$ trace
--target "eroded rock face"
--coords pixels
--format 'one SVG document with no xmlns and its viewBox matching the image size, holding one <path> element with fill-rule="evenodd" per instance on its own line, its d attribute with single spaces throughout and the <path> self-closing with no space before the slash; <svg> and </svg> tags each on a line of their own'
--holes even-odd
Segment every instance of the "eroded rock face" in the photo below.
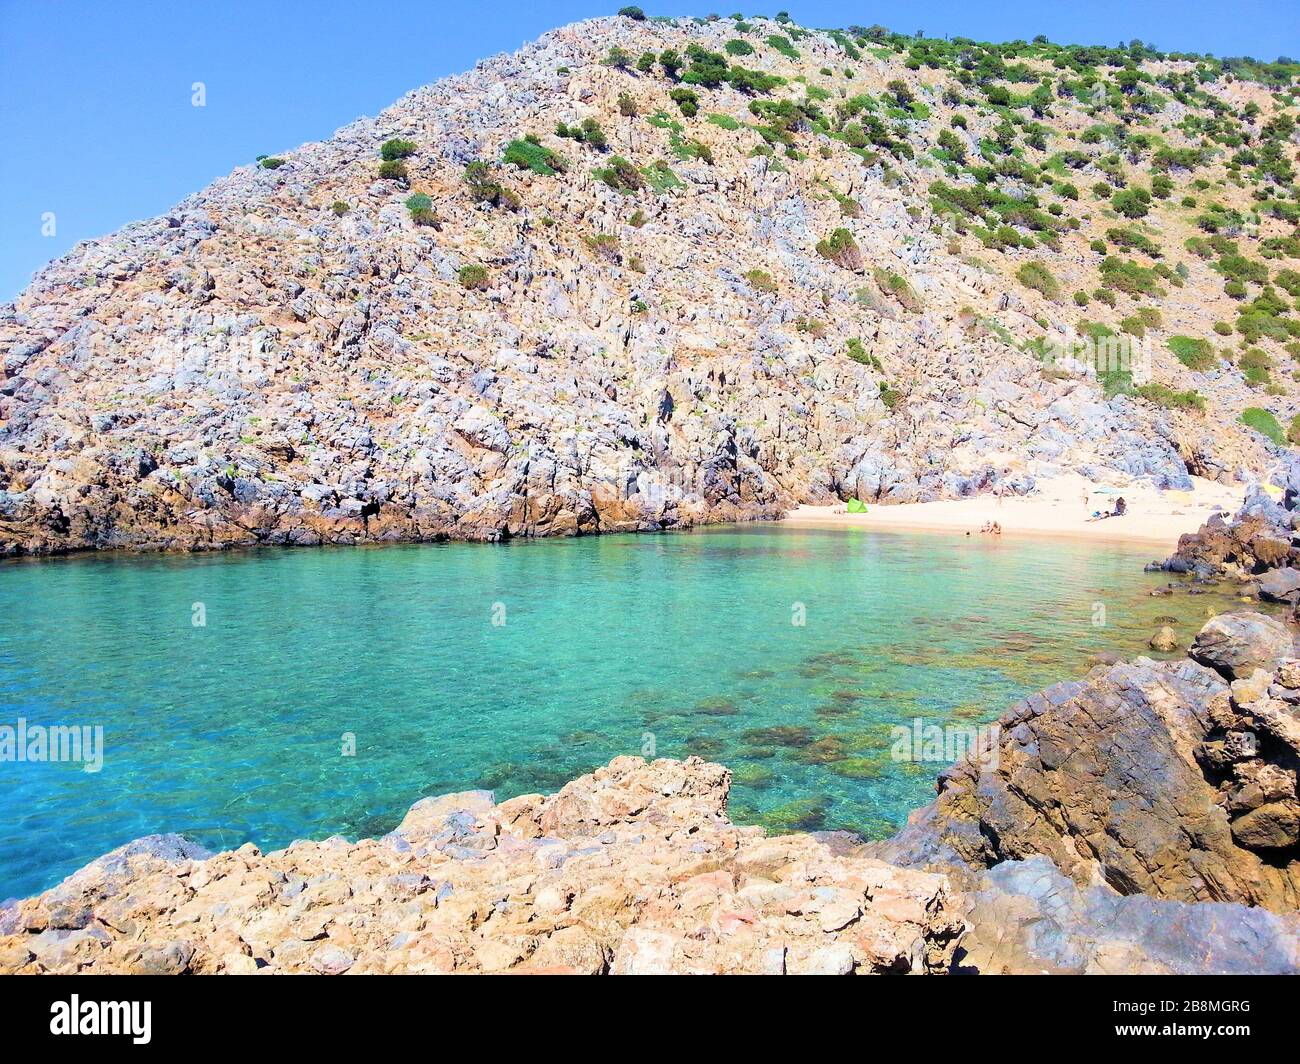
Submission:
<svg viewBox="0 0 1300 1064">
<path fill-rule="evenodd" d="M 810 129 L 781 161 L 764 157 L 748 94 L 727 83 L 700 91 L 700 114 L 688 120 L 671 98 L 674 80 L 607 65 L 608 53 L 721 48 L 737 31 L 729 23 L 601 18 L 558 29 L 519 50 L 417 91 L 325 140 L 284 152 L 276 170 L 244 165 L 169 211 L 73 249 L 0 310 L 0 554 L 125 547 L 199 550 L 244 545 L 590 534 L 770 517 L 799 502 L 931 500 L 1004 488 L 1021 494 L 1057 471 L 1190 485 L 1183 453 L 1210 477 L 1265 466 L 1269 449 L 1233 413 L 1253 395 L 1235 374 L 1190 377 L 1163 345 L 1152 345 L 1157 379 L 1207 392 L 1208 411 L 1193 416 L 1125 396 L 1107 400 L 1083 369 L 1047 374 L 1024 342 L 1075 326 L 1078 315 L 1012 279 L 1021 259 L 987 255 L 972 234 L 940 233 L 930 195 L 935 130 L 949 129 L 948 72 L 912 72 L 893 59 L 856 62 L 850 91 L 878 97 L 900 78 L 933 115 L 890 124 L 908 151 L 883 159 Z M 760 44 L 782 25 L 756 19 L 757 65 L 785 80 L 769 99 L 799 103 L 824 68 L 845 66 L 844 48 L 819 30 L 802 35 L 797 59 Z M 1110 224 L 1087 214 L 1053 231 L 1050 261 L 1064 291 L 1096 287 L 1088 244 Z M 1182 296 L 1187 331 L 1202 336 L 1224 314 L 1221 276 L 1194 260 Z M 621 191 L 592 176 L 618 155 L 640 170 L 670 161 L 671 188 Z M 528 135 L 569 161 L 562 173 L 504 162 L 509 144 Z M 415 145 L 402 180 L 380 177 L 380 147 L 392 138 Z M 601 124 L 607 152 L 553 132 L 586 120 Z M 466 164 L 480 161 L 503 195 L 485 200 L 466 179 Z M 822 257 L 816 246 L 838 228 L 852 233 L 852 256 Z M 996 116 L 971 115 L 970 148 L 995 132 Z M 436 225 L 420 224 L 405 202 L 425 195 Z M 1058 98 L 1063 130 L 1093 120 Z M 1151 115 L 1172 145 L 1186 134 Z M 482 283 L 462 284 L 465 267 L 485 270 Z"/>
<path fill-rule="evenodd" d="M 736 827 L 725 814 L 730 772 L 715 763 L 624 758 L 568 784 L 556 796 L 526 795 L 496 805 L 489 792 L 475 791 L 421 800 L 392 834 L 378 840 L 305 842 L 265 855 L 251 845 L 210 856 L 171 835 L 140 840 L 90 864 L 51 891 L 0 911 L 0 972 L 382 973 L 411 972 L 814 973 L 930 972 L 947 970 L 964 923 L 953 911 L 944 876 L 892 867 L 835 841 L 802 834 L 766 839 L 761 829 Z"/>
<path fill-rule="evenodd" d="M 1300 703 L 1296 663 L 1277 638 L 1278 625 L 1259 615 L 1236 614 L 1210 622 L 1196 640 L 1223 672 L 1192 661 L 1157 663 L 1146 659 L 1094 669 L 1085 680 L 1056 685 L 1017 704 L 1005 716 L 995 765 L 960 762 L 941 776 L 937 800 L 913 816 L 896 838 L 872 850 L 885 859 L 910 866 L 951 869 L 963 888 L 975 882 L 961 870 L 981 870 L 1008 861 L 1045 855 L 1079 885 L 1104 883 L 1121 895 L 1143 894 L 1172 900 L 1237 902 L 1286 912 L 1300 905 L 1300 849 L 1296 845 L 1296 770 L 1300 762 Z M 1231 653 L 1223 653 L 1222 633 L 1231 625 Z M 1254 662 L 1270 662 L 1273 671 L 1244 671 Z"/>
</svg>

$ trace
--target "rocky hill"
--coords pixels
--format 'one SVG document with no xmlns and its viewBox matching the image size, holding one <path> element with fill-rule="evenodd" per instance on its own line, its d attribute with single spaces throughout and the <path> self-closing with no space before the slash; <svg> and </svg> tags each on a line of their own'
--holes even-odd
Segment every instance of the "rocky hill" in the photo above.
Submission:
<svg viewBox="0 0 1300 1064">
<path fill-rule="evenodd" d="M 783 21 L 609 18 L 572 25 L 408 96 L 332 137 L 243 166 L 161 217 L 75 247 L 0 313 L 0 552 L 533 535 L 658 528 L 775 514 L 798 501 L 931 499 L 999 488 L 1020 492 L 1061 470 L 1183 484 L 1189 472 L 1225 480 L 1268 468 L 1300 407 L 1292 359 L 1300 353 L 1296 66 L 1159 54 L 1139 43 L 1117 49 L 914 39 L 871 27 L 811 32 Z M 1090 358 L 1099 344 L 1147 340 L 1129 362 Z"/>
</svg>

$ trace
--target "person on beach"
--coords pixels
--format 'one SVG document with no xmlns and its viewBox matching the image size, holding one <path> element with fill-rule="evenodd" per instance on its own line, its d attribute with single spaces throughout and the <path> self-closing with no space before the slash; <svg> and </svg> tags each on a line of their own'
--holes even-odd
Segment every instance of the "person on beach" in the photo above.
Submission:
<svg viewBox="0 0 1300 1064">
<path fill-rule="evenodd" d="M 1123 516 L 1127 511 L 1127 502 L 1122 496 L 1117 498 L 1113 509 L 1106 512 L 1095 512 L 1089 519 L 1089 521 L 1095 521 L 1104 520 L 1113 517 Z"/>
</svg>

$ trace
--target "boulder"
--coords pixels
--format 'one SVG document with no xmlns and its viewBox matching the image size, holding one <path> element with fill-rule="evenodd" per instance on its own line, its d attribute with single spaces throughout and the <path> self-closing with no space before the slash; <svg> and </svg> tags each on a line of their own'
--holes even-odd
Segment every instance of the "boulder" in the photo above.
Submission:
<svg viewBox="0 0 1300 1064">
<path fill-rule="evenodd" d="M 1254 612 L 1240 611 L 1215 616 L 1202 628 L 1193 641 L 1189 654 L 1196 661 L 1213 668 L 1226 677 L 1233 678 L 1250 675 L 1257 667 L 1273 672 L 1281 659 L 1290 657 L 1295 653 L 1293 637 L 1285 625 L 1268 617 Z"/>
<path fill-rule="evenodd" d="M 1167 625 L 1162 627 L 1149 639 L 1149 645 L 1152 649 L 1163 652 L 1168 652 L 1178 649 L 1178 638 L 1174 629 Z"/>
<path fill-rule="evenodd" d="M 1150 898 L 1141 895 L 1121 896 L 1102 885 L 1078 885 L 1062 874 L 1047 858 L 1041 856 L 999 864 L 980 877 L 976 889 L 962 897 L 969 930 L 959 943 L 956 970 L 995 974 L 1039 973 L 1060 974 L 1300 974 L 1300 914 L 1278 914 L 1240 904 L 1206 902 L 1195 904 Z"/>
<path fill-rule="evenodd" d="M 1300 569 L 1289 566 L 1267 572 L 1258 578 L 1259 596 L 1266 601 L 1283 602 L 1295 605 L 1300 596 Z"/>
</svg>

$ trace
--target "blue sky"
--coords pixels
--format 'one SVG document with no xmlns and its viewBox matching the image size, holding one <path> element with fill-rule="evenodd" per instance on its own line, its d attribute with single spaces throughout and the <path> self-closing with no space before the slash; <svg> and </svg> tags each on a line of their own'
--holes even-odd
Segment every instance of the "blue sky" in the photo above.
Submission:
<svg viewBox="0 0 1300 1064">
<path fill-rule="evenodd" d="M 103 235 L 132 220 L 160 214 L 188 194 L 254 157 L 323 138 L 359 115 L 375 113 L 408 90 L 473 65 L 478 58 L 513 48 L 556 25 L 617 10 L 623 0 L 497 0 L 473 3 L 390 0 L 381 3 L 281 0 L 113 0 L 0 0 L 0 300 L 14 297 L 38 268 L 84 238 Z M 1045 34 L 1055 41 L 1112 44 L 1137 37 L 1164 49 L 1271 58 L 1300 55 L 1300 4 L 1295 0 L 1091 0 L 1076 4 L 1023 0 L 914 0 L 906 5 L 830 0 L 780 0 L 759 14 L 785 9 L 801 24 L 815 26 L 882 23 L 897 31 L 1003 40 Z M 756 13 L 743 5 L 714 7 L 694 9 L 641 4 L 649 14 Z M 190 105 L 195 81 L 206 86 L 206 106 Z M 55 235 L 42 235 L 43 215 L 54 213 Z"/>
</svg>

